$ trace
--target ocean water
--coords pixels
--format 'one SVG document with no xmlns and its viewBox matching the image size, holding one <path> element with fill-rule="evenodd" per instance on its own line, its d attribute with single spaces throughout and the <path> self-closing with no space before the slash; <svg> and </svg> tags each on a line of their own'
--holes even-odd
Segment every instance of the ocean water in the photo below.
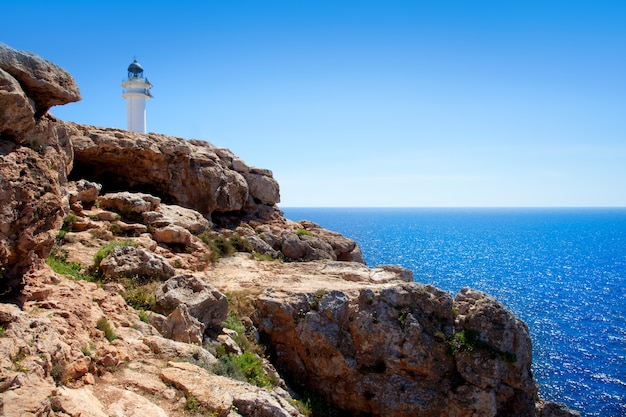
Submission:
<svg viewBox="0 0 626 417">
<path fill-rule="evenodd" d="M 416 281 L 431 284 L 455 294 L 463 287 L 468 286 L 490 293 L 528 324 L 533 342 L 533 372 L 539 385 L 541 398 L 562 402 L 586 416 L 616 417 L 626 415 L 626 209 L 415 209 L 283 208 L 286 217 L 292 220 L 310 220 L 353 239 L 361 246 L 365 260 L 369 266 L 389 263 L 402 265 L 414 271 Z"/>
</svg>

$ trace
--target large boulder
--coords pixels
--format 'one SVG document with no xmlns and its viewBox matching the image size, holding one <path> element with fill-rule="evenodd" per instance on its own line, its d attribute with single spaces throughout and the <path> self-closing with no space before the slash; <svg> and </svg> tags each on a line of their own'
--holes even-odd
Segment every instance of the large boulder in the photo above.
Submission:
<svg viewBox="0 0 626 417">
<path fill-rule="evenodd" d="M 210 229 L 211 223 L 198 211 L 175 205 L 161 204 L 156 211 L 144 212 L 142 215 L 145 223 L 158 228 L 173 225 L 181 227 L 196 235 Z"/>
<path fill-rule="evenodd" d="M 8 73 L 20 83 L 22 89 L 30 99 L 34 102 L 35 116 L 39 117 L 46 113 L 50 107 L 78 101 L 81 97 L 79 90 L 73 78 L 68 72 L 56 65 L 32 53 L 16 50 L 0 42 L 0 68 Z"/>
<path fill-rule="evenodd" d="M 226 297 L 209 283 L 196 276 L 189 274 L 183 274 L 171 278 L 158 288 L 156 298 L 157 312 L 168 315 L 172 313 L 178 306 L 182 304 L 186 305 L 190 314 L 201 322 L 208 329 L 220 329 L 223 321 L 227 318 L 228 308 L 228 302 Z"/>
<path fill-rule="evenodd" d="M 179 304 L 172 313 L 169 314 L 163 324 L 162 328 L 159 329 L 165 338 L 180 342 L 197 345 L 201 345 L 203 340 L 203 334 L 206 327 L 195 318 L 191 316 L 187 307 L 185 304 Z"/>
<path fill-rule="evenodd" d="M 201 406 L 206 409 L 214 415 L 223 416 L 233 415 L 233 410 L 238 410 L 235 415 L 262 417 L 302 417 L 293 404 L 295 400 L 285 393 L 281 396 L 275 391 L 262 389 L 249 384 L 213 374 L 193 364 L 178 362 L 169 362 L 167 367 L 161 370 L 161 379 L 165 382 L 174 386 L 189 396 L 196 398 Z"/>
<path fill-rule="evenodd" d="M 99 267 L 104 277 L 114 279 L 121 276 L 123 277 L 165 281 L 175 275 L 175 270 L 166 259 L 161 256 L 139 247 L 129 246 L 118 246 L 113 249 L 100 263 Z"/>
<path fill-rule="evenodd" d="M 19 142 L 24 136 L 34 129 L 35 123 L 34 114 L 34 110 L 28 98 L 16 80 L 4 70 L 0 69 L 0 135 L 7 136 Z"/>
<path fill-rule="evenodd" d="M 267 290 L 256 301 L 255 323 L 272 348 L 272 355 L 278 367 L 284 369 L 294 380 L 303 381 L 307 388 L 322 395 L 325 399 L 351 415 L 396 416 L 533 416 L 537 393 L 528 362 L 531 352 L 527 329 L 505 309 L 484 294 L 464 291 L 455 303 L 449 294 L 433 287 L 410 282 L 399 283 L 370 286 L 341 291 L 319 290 L 313 293 L 294 293 L 283 291 Z M 459 339 L 471 331 L 478 332 L 480 339 L 472 344 L 458 344 Z M 403 276 L 402 271 L 392 270 L 384 272 Z M 519 356 L 518 362 L 512 361 L 512 355 Z M 455 320 L 456 310 L 460 317 Z"/>
<path fill-rule="evenodd" d="M 492 399 L 493 407 L 500 414 L 523 416 L 533 415 L 534 403 L 538 400 L 535 382 L 531 372 L 532 354 L 532 344 L 527 325 L 517 318 L 492 296 L 469 288 L 463 288 L 456 296 L 454 302 L 457 313 L 455 324 L 457 334 L 462 335 L 462 340 L 456 339 L 455 354 L 457 370 L 462 377 L 474 386 L 486 391 L 491 391 L 494 395 Z"/>
<path fill-rule="evenodd" d="M 97 200 L 98 206 L 104 209 L 109 209 L 127 216 L 137 215 L 140 219 L 142 213 L 155 210 L 160 205 L 160 198 L 144 193 L 133 193 L 124 191 L 126 192 L 108 193 L 99 197 Z"/>
</svg>

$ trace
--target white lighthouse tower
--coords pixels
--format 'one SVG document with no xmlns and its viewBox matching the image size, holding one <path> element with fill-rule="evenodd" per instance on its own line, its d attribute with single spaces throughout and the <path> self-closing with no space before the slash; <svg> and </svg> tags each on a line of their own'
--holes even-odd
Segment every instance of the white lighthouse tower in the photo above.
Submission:
<svg viewBox="0 0 626 417">
<path fill-rule="evenodd" d="M 145 102 L 152 97 L 150 90 L 152 86 L 148 79 L 144 78 L 142 66 L 135 60 L 128 66 L 128 79 L 121 84 L 124 89 L 122 96 L 127 101 L 127 129 L 134 132 L 143 133 L 147 133 L 146 126 L 146 109 Z"/>
</svg>

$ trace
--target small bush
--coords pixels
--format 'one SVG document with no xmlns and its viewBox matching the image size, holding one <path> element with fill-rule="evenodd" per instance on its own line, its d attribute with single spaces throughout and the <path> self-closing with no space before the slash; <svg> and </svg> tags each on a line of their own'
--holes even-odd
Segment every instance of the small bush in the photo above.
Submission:
<svg viewBox="0 0 626 417">
<path fill-rule="evenodd" d="M 131 284 L 126 287 L 124 292 L 122 295 L 127 304 L 138 310 L 148 310 L 153 311 L 156 306 L 156 298 L 154 288 L 156 283 L 150 283 L 142 285 Z"/>
<path fill-rule="evenodd" d="M 72 213 L 69 213 L 63 220 L 62 226 L 61 229 L 62 230 L 66 232 L 71 231 L 74 223 L 76 222 L 76 215 Z"/>
<path fill-rule="evenodd" d="M 238 235 L 234 235 L 229 239 L 231 246 L 236 250 L 234 251 L 251 253 L 255 250 L 253 248 L 247 239 Z"/>
<path fill-rule="evenodd" d="M 298 236 L 304 236 L 302 235 L 309 236 L 313 236 L 313 233 L 305 229 L 299 229 L 294 233 Z"/>
<path fill-rule="evenodd" d="M 3 326 L 0 326 L 0 338 L 6 337 L 6 331 Z"/>
<path fill-rule="evenodd" d="M 104 332 L 105 337 L 108 341 L 112 341 L 118 338 L 114 333 L 113 330 L 105 317 L 103 317 L 99 319 L 97 323 L 96 328 Z"/>
<path fill-rule="evenodd" d="M 61 258 L 57 256 L 51 255 L 46 260 L 46 262 L 56 273 L 64 275 L 70 275 L 76 280 L 94 281 L 95 279 L 92 275 L 84 274 L 81 272 L 83 268 L 80 264 L 72 262 L 68 262 Z"/>
<path fill-rule="evenodd" d="M 267 388 L 272 386 L 272 380 L 268 377 L 263 368 L 262 359 L 256 354 L 250 351 L 247 351 L 240 355 L 228 355 L 220 356 L 217 363 L 214 365 L 213 370 L 216 374 L 247 382 L 262 388 Z"/>
</svg>

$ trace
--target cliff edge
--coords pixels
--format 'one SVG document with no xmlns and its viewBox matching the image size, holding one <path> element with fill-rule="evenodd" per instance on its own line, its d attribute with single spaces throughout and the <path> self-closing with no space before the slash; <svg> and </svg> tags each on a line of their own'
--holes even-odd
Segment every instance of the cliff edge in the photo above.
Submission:
<svg viewBox="0 0 626 417">
<path fill-rule="evenodd" d="M 251 167 L 227 149 L 202 141 L 61 122 L 47 113 L 50 107 L 80 99 L 78 88 L 69 73 L 44 59 L 0 45 L 0 414 L 48 416 L 290 416 L 313 415 L 387 416 L 579 416 L 562 405 L 541 401 L 531 370 L 532 348 L 527 326 L 490 295 L 466 288 L 454 296 L 428 285 L 413 282 L 412 272 L 397 266 L 366 267 L 356 242 L 311 222 L 287 220 L 276 205 L 280 200 L 279 186 L 269 170 Z"/>
</svg>

